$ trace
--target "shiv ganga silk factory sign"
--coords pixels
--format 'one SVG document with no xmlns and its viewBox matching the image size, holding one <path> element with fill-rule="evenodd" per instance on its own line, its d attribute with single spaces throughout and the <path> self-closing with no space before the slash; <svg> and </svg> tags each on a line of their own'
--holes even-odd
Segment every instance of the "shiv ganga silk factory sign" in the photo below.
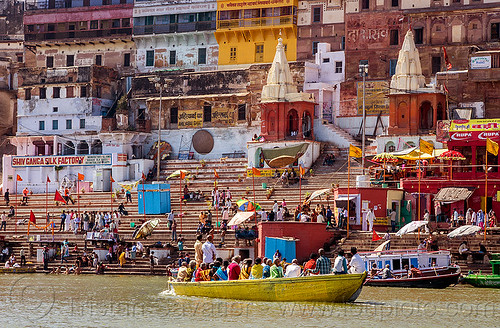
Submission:
<svg viewBox="0 0 500 328">
<path fill-rule="evenodd" d="M 12 156 L 12 167 L 28 167 L 51 166 L 73 166 L 84 165 L 88 166 L 93 165 L 112 165 L 112 157 L 109 153 L 108 155 L 79 155 L 57 156 Z"/>
</svg>

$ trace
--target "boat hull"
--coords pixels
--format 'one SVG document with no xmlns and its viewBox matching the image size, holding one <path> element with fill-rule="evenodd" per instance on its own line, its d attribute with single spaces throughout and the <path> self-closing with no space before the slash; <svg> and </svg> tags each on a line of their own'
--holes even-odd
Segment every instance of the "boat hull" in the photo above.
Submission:
<svg viewBox="0 0 500 328">
<path fill-rule="evenodd" d="M 342 303 L 350 301 L 354 301 L 359 294 L 367 273 L 359 274 L 333 275 L 322 275 L 292 278 L 236 280 L 232 281 L 182 282 L 172 282 L 171 285 L 177 295 L 230 299 L 258 301 L 283 302 L 327 302 Z"/>
<path fill-rule="evenodd" d="M 476 287 L 497 288 L 500 288 L 500 275 L 477 275 L 471 274 L 473 275 L 468 275 L 464 277 L 463 281 L 472 285 Z"/>
<path fill-rule="evenodd" d="M 12 268 L 0 268 L 0 274 L 4 273 L 5 274 L 10 274 L 29 273 L 34 273 L 36 272 L 36 268 L 34 267 L 24 267 L 18 268 L 14 267 Z"/>
<path fill-rule="evenodd" d="M 457 284 L 461 273 L 452 273 L 450 274 L 446 274 L 435 276 L 428 276 L 412 278 L 390 279 L 371 279 L 366 282 L 365 286 L 386 287 L 391 287 L 414 288 L 427 288 L 442 289 L 447 287 L 453 284 Z"/>
</svg>

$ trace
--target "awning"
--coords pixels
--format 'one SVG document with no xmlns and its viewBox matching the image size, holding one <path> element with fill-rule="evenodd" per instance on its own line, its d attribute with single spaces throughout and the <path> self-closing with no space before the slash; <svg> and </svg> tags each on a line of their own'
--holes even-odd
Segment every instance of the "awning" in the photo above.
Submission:
<svg viewBox="0 0 500 328">
<path fill-rule="evenodd" d="M 228 224 L 228 226 L 234 226 L 243 223 L 255 215 L 255 212 L 238 212 L 230 221 Z"/>
<path fill-rule="evenodd" d="M 349 195 L 349 199 L 347 195 L 339 195 L 336 200 L 338 201 L 342 201 L 353 200 L 358 196 L 356 195 Z"/>
<path fill-rule="evenodd" d="M 417 148 L 405 155 L 396 155 L 396 158 L 397 157 L 404 160 L 419 160 L 430 159 L 438 156 L 447 151 L 447 149 L 435 149 L 433 150 L 433 154 L 431 155 L 427 153 L 421 152 L 419 148 Z"/>
<path fill-rule="evenodd" d="M 467 199 L 471 196 L 474 191 L 475 190 L 470 190 L 466 188 L 447 187 L 449 188 L 442 188 L 436 195 L 434 199 L 436 201 L 449 203 L 466 200 Z"/>
</svg>

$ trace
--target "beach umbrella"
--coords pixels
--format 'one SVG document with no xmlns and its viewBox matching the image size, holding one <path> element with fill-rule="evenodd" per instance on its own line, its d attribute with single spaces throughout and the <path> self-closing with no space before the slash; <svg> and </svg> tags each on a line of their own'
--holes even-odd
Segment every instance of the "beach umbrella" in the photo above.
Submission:
<svg viewBox="0 0 500 328">
<path fill-rule="evenodd" d="M 134 239 L 144 239 L 147 237 L 152 234 L 153 230 L 159 225 L 160 221 L 161 220 L 157 218 L 157 219 L 148 220 L 148 221 L 141 225 L 141 227 L 135 230 L 132 237 Z"/>
<path fill-rule="evenodd" d="M 437 158 L 443 160 L 449 160 L 449 179 L 452 180 L 452 161 L 456 160 L 456 161 L 460 160 L 464 160 L 466 159 L 464 155 L 457 151 L 452 150 L 448 150 L 439 155 Z"/>
<path fill-rule="evenodd" d="M 190 175 L 190 172 L 186 170 L 177 170 L 175 171 L 166 178 L 166 180 L 170 180 L 168 179 L 179 177 L 183 172 L 186 177 L 189 173 Z"/>
<path fill-rule="evenodd" d="M 283 156 L 279 156 L 270 160 L 269 159 L 268 165 L 272 168 L 279 168 L 287 166 L 294 163 L 296 161 L 296 157 L 295 156 L 281 155 Z"/>
<path fill-rule="evenodd" d="M 255 212 L 238 212 L 230 221 L 228 224 L 228 226 L 236 226 L 245 222 L 252 218 L 255 214 Z"/>
<path fill-rule="evenodd" d="M 398 236 L 402 237 L 402 235 L 412 232 L 428 224 L 428 221 L 412 221 L 401 228 L 396 234 Z"/>
<path fill-rule="evenodd" d="M 457 228 L 448 234 L 448 237 L 451 238 L 463 237 L 467 236 L 474 235 L 480 231 L 482 230 L 480 226 L 470 225 L 465 225 Z"/>
<path fill-rule="evenodd" d="M 252 202 L 247 199 L 239 199 L 236 203 L 240 211 L 252 211 L 261 210 L 261 206 L 259 204 Z"/>
<path fill-rule="evenodd" d="M 375 248 L 374 252 L 380 252 L 385 250 L 386 245 L 390 243 L 391 240 L 390 239 L 383 242 L 383 243 L 376 248 Z"/>
<path fill-rule="evenodd" d="M 379 163 L 394 163 L 398 161 L 398 158 L 392 154 L 390 153 L 384 153 L 386 152 L 378 154 L 377 155 L 373 157 L 372 161 Z"/>
<path fill-rule="evenodd" d="M 309 198 L 305 201 L 304 200 L 304 204 L 307 204 L 311 202 L 312 200 L 321 196 L 328 193 L 331 190 L 327 188 L 326 189 L 322 189 L 314 191 Z"/>
</svg>

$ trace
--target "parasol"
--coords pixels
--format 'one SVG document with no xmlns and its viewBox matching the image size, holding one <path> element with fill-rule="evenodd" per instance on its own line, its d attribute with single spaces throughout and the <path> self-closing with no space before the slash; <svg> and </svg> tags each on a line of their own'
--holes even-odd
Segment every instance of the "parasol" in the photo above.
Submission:
<svg viewBox="0 0 500 328">
<path fill-rule="evenodd" d="M 259 204 L 252 202 L 247 199 L 239 199 L 236 203 L 240 211 L 252 211 L 261 210 L 261 206 Z"/>
<path fill-rule="evenodd" d="M 402 235 L 412 232 L 428 224 L 428 221 L 412 221 L 401 228 L 396 234 L 398 236 L 402 237 Z"/>
<path fill-rule="evenodd" d="M 465 225 L 457 228 L 448 234 L 448 237 L 451 238 L 462 237 L 472 235 L 474 235 L 483 229 L 479 226 L 471 225 Z"/>
<path fill-rule="evenodd" d="M 304 204 L 308 204 L 309 203 L 314 199 L 319 197 L 329 192 L 331 190 L 327 188 L 328 189 L 322 189 L 314 191 L 309 198 L 305 201 L 304 200 Z"/>
<path fill-rule="evenodd" d="M 170 180 L 168 179 L 179 177 L 181 174 L 181 172 L 185 174 L 186 177 L 187 175 L 191 173 L 190 172 L 186 170 L 177 170 L 175 171 L 166 178 L 166 180 Z"/>
<path fill-rule="evenodd" d="M 279 156 L 270 160 L 269 159 L 268 165 L 272 168 L 278 168 L 287 166 L 294 163 L 296 160 L 297 159 L 293 156 L 284 155 L 280 156 Z"/>
<path fill-rule="evenodd" d="M 376 248 L 375 248 L 374 252 L 379 252 L 384 251 L 384 250 L 386 246 L 386 245 L 390 243 L 390 239 L 383 242 L 383 243 Z"/>
<path fill-rule="evenodd" d="M 235 226 L 243 223 L 252 218 L 255 214 L 255 212 L 238 212 L 230 221 L 228 224 L 228 226 Z"/>
<path fill-rule="evenodd" d="M 438 156 L 438 159 L 447 160 L 465 160 L 466 158 L 460 152 L 453 150 L 449 150 L 445 152 Z"/>
<path fill-rule="evenodd" d="M 390 153 L 384 153 L 386 152 L 378 154 L 377 155 L 373 157 L 372 161 L 380 163 L 394 163 L 398 161 L 398 158 L 392 154 Z"/>
<path fill-rule="evenodd" d="M 133 234 L 132 238 L 135 239 L 147 239 L 145 238 L 152 234 L 153 230 L 159 225 L 160 221 L 160 219 L 151 219 L 153 220 L 148 220 L 148 221 L 141 225 L 141 227 L 136 229 Z"/>
</svg>

